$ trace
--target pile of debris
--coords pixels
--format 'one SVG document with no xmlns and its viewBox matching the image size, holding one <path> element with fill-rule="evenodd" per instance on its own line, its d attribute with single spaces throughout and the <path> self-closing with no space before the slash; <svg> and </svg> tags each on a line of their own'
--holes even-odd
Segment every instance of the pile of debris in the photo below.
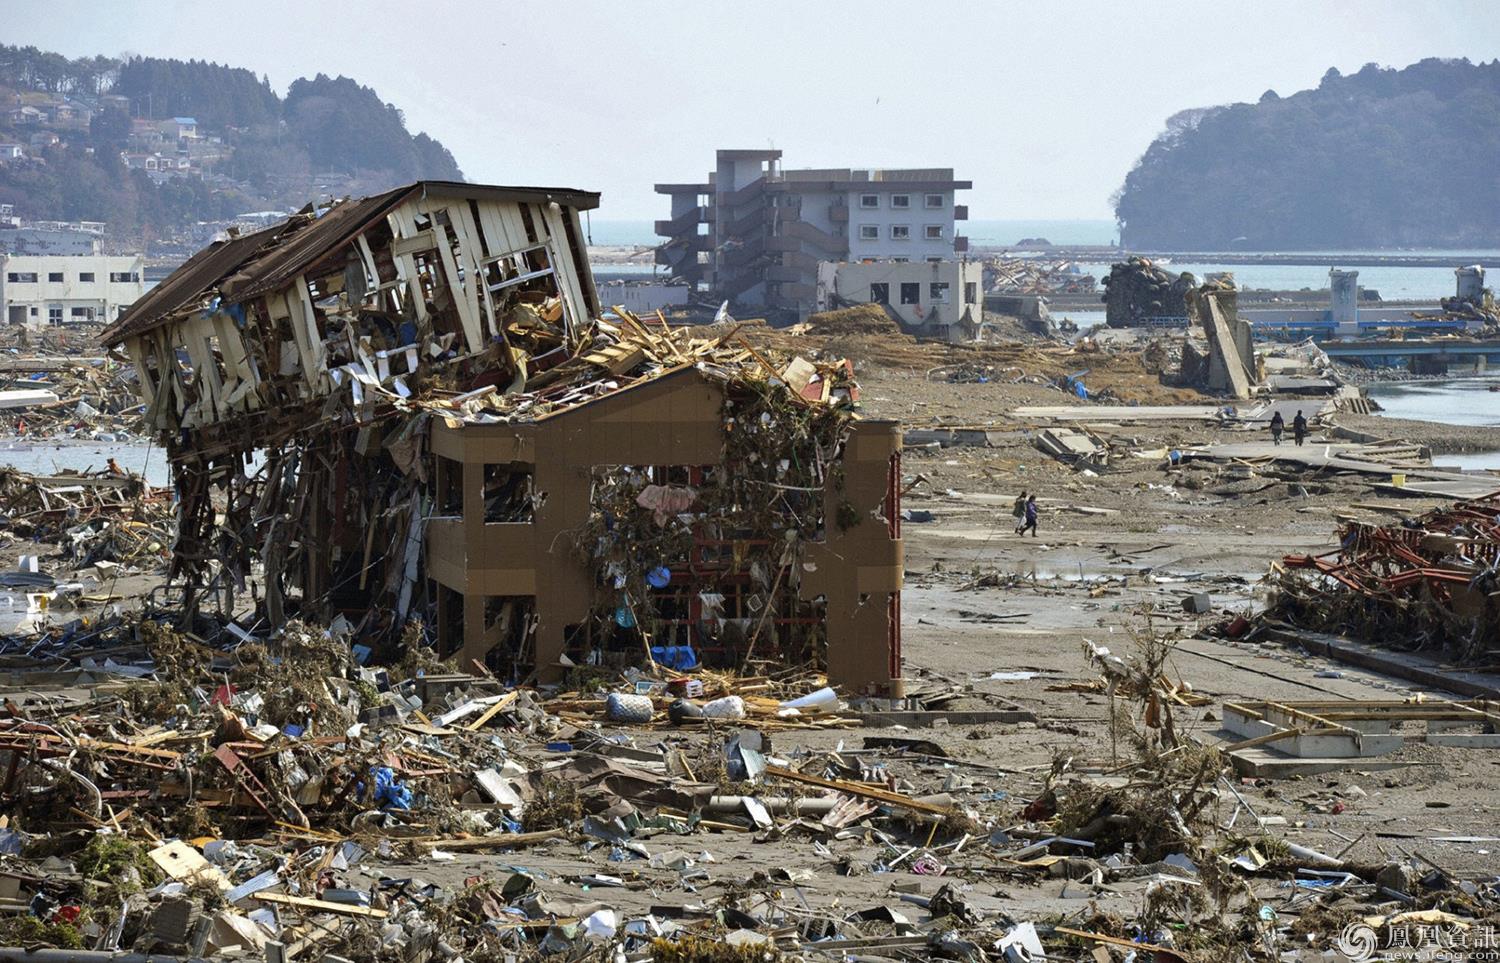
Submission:
<svg viewBox="0 0 1500 963">
<path fill-rule="evenodd" d="M 253 960 L 642 959 L 712 962 L 823 957 L 982 959 L 1152 959 L 1214 963 L 1248 947 L 1255 960 L 1333 941 L 1350 915 L 1382 932 L 1416 911 L 1467 924 L 1492 916 L 1500 905 L 1492 886 L 1394 862 L 1368 864 L 1302 847 L 1272 832 L 1238 791 L 1220 751 L 1197 744 L 1180 714 L 1211 701 L 1168 677 L 1172 643 L 1147 632 L 1127 658 L 1087 643 L 1088 689 L 1109 699 L 1108 744 L 1059 753 L 1050 765 L 1014 768 L 965 757 L 936 738 L 893 728 L 827 749 L 794 744 L 798 731 L 847 728 L 891 712 L 845 698 L 816 673 L 787 669 L 752 675 L 652 666 L 618 673 L 580 665 L 558 686 L 518 686 L 431 660 L 416 624 L 403 663 L 375 669 L 343 621 L 325 630 L 293 622 L 272 638 L 225 634 L 216 645 L 149 620 L 119 620 L 93 634 L 7 656 L 11 670 L 45 670 L 47 681 L 10 694 L 0 726 L 0 879 L 8 912 L 0 925 L 0 946 Z M 920 706 L 952 705 L 975 688 L 932 675 L 913 686 Z M 1062 897 L 1018 921 L 1004 891 L 1045 887 Z M 1101 910 L 1094 900 L 1139 899 L 1134 917 Z"/>
<path fill-rule="evenodd" d="M 0 435 L 55 439 L 85 439 L 104 443 L 126 442 L 143 438 L 146 432 L 142 416 L 144 408 L 137 395 L 135 373 L 129 365 L 113 357 L 82 358 L 67 356 L 25 354 L 0 359 Z"/>
<path fill-rule="evenodd" d="M 138 475 L 121 470 L 111 459 L 110 467 L 94 472 L 65 472 L 41 477 L 0 466 L 0 530 L 12 538 L 37 544 L 50 543 L 58 547 L 58 560 L 75 572 L 92 568 L 101 579 L 129 572 L 156 571 L 163 567 L 175 534 L 170 490 L 151 487 Z"/>
<path fill-rule="evenodd" d="M 1277 590 L 1269 614 L 1304 629 L 1341 635 L 1387 647 L 1440 650 L 1445 658 L 1468 665 L 1494 665 L 1500 648 L 1500 498 L 1499 494 L 1436 509 L 1398 524 L 1379 525 L 1353 520 L 1345 522 L 1339 532 L 1339 549 L 1321 556 L 1289 555 L 1271 573 Z"/>
<path fill-rule="evenodd" d="M 1500 305 L 1491 289 L 1482 287 L 1477 294 L 1471 295 L 1458 294 L 1440 299 L 1444 319 L 1461 319 L 1478 323 L 1481 329 L 1478 333 L 1481 336 L 1493 336 L 1500 335 Z M 1416 315 L 1420 318 L 1426 315 Z"/>
<path fill-rule="evenodd" d="M 1144 257 L 1132 256 L 1127 261 L 1113 264 L 1109 275 L 1101 280 L 1107 291 L 1101 300 L 1106 304 L 1106 323 L 1113 327 L 1152 325 L 1186 326 L 1188 317 L 1187 293 L 1199 284 L 1191 273 L 1171 274 Z"/>
<path fill-rule="evenodd" d="M 1059 294 L 1093 294 L 1097 282 L 1093 275 L 1084 273 L 1075 262 L 1065 260 L 1048 262 L 998 257 L 984 259 L 984 283 L 986 292 L 1005 294 L 1040 295 Z"/>
</svg>

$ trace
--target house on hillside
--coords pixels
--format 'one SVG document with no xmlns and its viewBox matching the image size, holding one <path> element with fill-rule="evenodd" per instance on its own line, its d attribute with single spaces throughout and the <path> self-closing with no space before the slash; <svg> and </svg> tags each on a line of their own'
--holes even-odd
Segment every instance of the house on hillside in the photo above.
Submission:
<svg viewBox="0 0 1500 963">
<path fill-rule="evenodd" d="M 5 115 L 8 123 L 12 126 L 28 127 L 40 124 L 45 118 L 44 112 L 30 105 L 25 105 L 7 110 Z"/>
<path fill-rule="evenodd" d="M 175 117 L 161 122 L 158 127 L 167 138 L 175 140 L 192 140 L 198 137 L 197 121 L 191 117 Z"/>
<path fill-rule="evenodd" d="M 57 146 L 62 142 L 58 134 L 52 131 L 39 131 L 32 134 L 29 139 L 29 146 L 35 150 L 45 150 Z"/>
<path fill-rule="evenodd" d="M 127 143 L 132 150 L 149 152 L 156 149 L 166 141 L 164 134 L 155 122 L 142 118 L 134 118 L 131 122 L 131 128 Z"/>
<path fill-rule="evenodd" d="M 0 143 L 0 162 L 4 162 L 23 158 L 25 155 L 25 149 L 24 145 L 17 143 Z"/>
<path fill-rule="evenodd" d="M 82 105 L 66 100 L 49 103 L 45 108 L 48 120 L 55 125 L 69 127 L 86 127 L 92 117 L 92 111 Z"/>
</svg>

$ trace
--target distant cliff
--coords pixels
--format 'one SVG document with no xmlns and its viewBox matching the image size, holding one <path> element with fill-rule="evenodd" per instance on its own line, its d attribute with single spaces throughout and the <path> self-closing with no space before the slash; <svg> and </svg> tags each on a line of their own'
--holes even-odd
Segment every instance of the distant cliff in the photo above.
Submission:
<svg viewBox="0 0 1500 963">
<path fill-rule="evenodd" d="M 219 221 L 244 212 L 296 208 L 319 196 L 370 193 L 419 179 L 464 179 L 450 151 L 424 133 L 410 134 L 401 111 L 352 79 L 321 75 L 295 80 L 284 99 L 250 70 L 198 60 L 90 57 L 71 59 L 32 47 L 0 47 L 0 183 L 0 202 L 13 204 L 18 215 L 33 219 L 107 221 L 112 234 L 170 235 L 201 221 Z"/>
<path fill-rule="evenodd" d="M 1283 98 L 1268 90 L 1258 102 L 1190 110 L 1174 115 L 1125 180 L 1115 205 L 1123 245 L 1136 249 L 1341 249 L 1403 247 L 1496 247 L 1500 242 L 1500 63 L 1429 59 L 1399 70 L 1369 65 L 1348 77 L 1331 68 L 1317 88 Z"/>
</svg>

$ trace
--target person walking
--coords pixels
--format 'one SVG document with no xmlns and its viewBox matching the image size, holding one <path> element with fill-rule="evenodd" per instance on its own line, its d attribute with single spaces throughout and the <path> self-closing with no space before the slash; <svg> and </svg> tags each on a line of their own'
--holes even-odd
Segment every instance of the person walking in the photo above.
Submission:
<svg viewBox="0 0 1500 963">
<path fill-rule="evenodd" d="M 1024 504 L 1024 520 L 1019 533 L 1023 538 L 1026 531 L 1030 530 L 1034 538 L 1037 537 L 1038 512 L 1036 502 L 1036 497 L 1033 493 Z"/>
<path fill-rule="evenodd" d="M 1298 447 L 1302 446 L 1308 431 L 1308 422 L 1300 408 L 1296 414 L 1293 421 L 1293 431 L 1295 443 Z"/>
<path fill-rule="evenodd" d="M 1280 445 L 1285 426 L 1284 420 L 1280 411 L 1276 410 L 1273 414 L 1269 426 L 1274 445 Z"/>
<path fill-rule="evenodd" d="M 1021 533 L 1024 522 L 1027 493 L 1023 490 L 1014 502 L 1013 506 L 1014 530 L 1017 535 Z"/>
</svg>

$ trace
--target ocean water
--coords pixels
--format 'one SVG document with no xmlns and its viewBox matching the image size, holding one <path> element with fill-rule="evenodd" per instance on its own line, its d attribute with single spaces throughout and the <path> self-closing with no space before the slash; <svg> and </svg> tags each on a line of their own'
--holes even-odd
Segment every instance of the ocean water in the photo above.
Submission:
<svg viewBox="0 0 1500 963">
<path fill-rule="evenodd" d="M 590 217 L 585 219 L 585 232 L 588 244 L 604 246 L 655 246 L 662 240 L 654 234 L 654 220 L 617 220 Z M 669 216 L 664 208 L 662 218 Z"/>
<path fill-rule="evenodd" d="M 1430 421 L 1443 424 L 1477 426 L 1500 426 L 1500 392 L 1490 392 L 1489 386 L 1500 384 L 1500 376 L 1479 377 L 1407 382 L 1387 382 L 1368 385 L 1368 394 L 1383 407 L 1382 415 L 1389 417 Z"/>
<path fill-rule="evenodd" d="M 992 220 L 986 219 L 958 223 L 958 233 L 969 236 L 971 244 L 983 246 L 1013 246 L 1023 239 L 1030 238 L 1046 239 L 1054 245 L 1073 246 L 1113 245 L 1118 239 L 1118 231 L 1113 220 L 1004 219 Z"/>
<path fill-rule="evenodd" d="M 1500 376 L 1481 377 L 1413 382 L 1376 383 L 1368 387 L 1368 394 L 1381 404 L 1383 416 L 1423 420 L 1452 425 L 1500 426 L 1500 392 L 1489 392 L 1490 385 L 1500 385 Z M 1473 471 L 1481 470 L 1500 471 L 1500 451 L 1434 455 L 1434 465 Z"/>
<path fill-rule="evenodd" d="M 973 220 L 958 223 L 958 232 L 969 237 L 971 244 L 989 246 L 1013 245 L 1025 238 L 1044 238 L 1057 245 L 1110 245 L 1118 238 L 1113 220 L 1095 220 L 1018 219 L 1014 220 Z M 654 233 L 654 221 L 641 220 L 591 218 L 584 224 L 591 243 L 597 245 L 630 245 L 653 246 L 661 241 Z"/>
<path fill-rule="evenodd" d="M 153 485 L 164 486 L 170 483 L 170 472 L 165 451 L 161 447 L 143 442 L 108 443 L 93 441 L 60 440 L 56 441 L 7 439 L 0 442 L 0 465 L 11 466 L 30 474 L 47 475 L 66 470 L 85 472 L 105 469 L 111 457 L 124 469 L 142 474 Z"/>
</svg>

